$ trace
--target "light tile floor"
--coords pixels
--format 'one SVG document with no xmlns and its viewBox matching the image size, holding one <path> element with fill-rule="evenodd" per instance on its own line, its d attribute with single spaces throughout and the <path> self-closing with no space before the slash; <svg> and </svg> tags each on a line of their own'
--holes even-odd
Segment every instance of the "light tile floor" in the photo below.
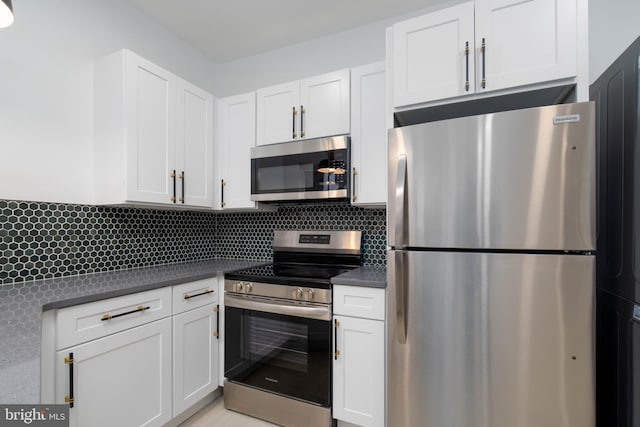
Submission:
<svg viewBox="0 0 640 427">
<path fill-rule="evenodd" d="M 222 395 L 213 402 L 205 407 L 183 423 L 179 427 L 274 427 L 275 425 L 259 419 L 225 409 Z"/>
</svg>

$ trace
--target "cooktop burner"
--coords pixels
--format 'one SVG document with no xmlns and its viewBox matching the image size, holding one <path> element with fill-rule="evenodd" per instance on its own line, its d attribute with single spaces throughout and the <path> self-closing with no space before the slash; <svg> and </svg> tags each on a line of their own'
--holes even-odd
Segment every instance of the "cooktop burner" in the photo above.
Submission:
<svg viewBox="0 0 640 427">
<path fill-rule="evenodd" d="M 271 264 L 263 266 L 237 271 L 225 274 L 225 279 L 278 284 L 300 286 L 307 286 L 312 285 L 318 288 L 330 289 L 330 280 L 333 277 L 351 270 L 356 267 L 351 266 L 303 265 L 287 265 Z"/>
<path fill-rule="evenodd" d="M 225 279 L 251 282 L 331 289 L 331 278 L 361 266 L 361 232 L 357 231 L 288 231 L 276 230 L 274 234 L 274 241 L 273 245 L 274 257 L 272 264 L 229 273 L 225 274 Z"/>
</svg>

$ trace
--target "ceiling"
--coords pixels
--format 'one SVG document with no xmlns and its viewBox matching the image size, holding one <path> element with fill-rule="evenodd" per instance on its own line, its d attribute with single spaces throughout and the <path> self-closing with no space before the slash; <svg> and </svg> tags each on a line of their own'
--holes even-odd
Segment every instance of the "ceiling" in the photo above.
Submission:
<svg viewBox="0 0 640 427">
<path fill-rule="evenodd" d="M 213 60 L 220 63 L 317 38 L 330 34 L 445 3 L 452 0 L 179 0 L 127 0 Z"/>
</svg>

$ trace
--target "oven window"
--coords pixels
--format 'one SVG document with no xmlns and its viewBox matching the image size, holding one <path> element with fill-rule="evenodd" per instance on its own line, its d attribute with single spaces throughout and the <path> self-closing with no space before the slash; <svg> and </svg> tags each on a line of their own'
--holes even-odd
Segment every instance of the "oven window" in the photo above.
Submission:
<svg viewBox="0 0 640 427">
<path fill-rule="evenodd" d="M 331 401 L 330 381 L 331 377 L 331 322 L 282 315 L 228 307 L 225 308 L 225 375 L 228 380 L 328 407 Z"/>
<path fill-rule="evenodd" d="M 308 325 L 279 319 L 272 319 L 253 316 L 248 316 L 248 354 L 252 362 L 260 362 L 264 361 L 283 368 L 306 373 L 308 369 Z"/>
</svg>

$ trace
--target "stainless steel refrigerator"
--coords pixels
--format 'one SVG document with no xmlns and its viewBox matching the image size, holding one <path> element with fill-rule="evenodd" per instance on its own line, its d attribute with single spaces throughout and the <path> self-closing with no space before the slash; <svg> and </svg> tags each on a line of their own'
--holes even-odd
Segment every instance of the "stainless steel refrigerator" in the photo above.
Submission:
<svg viewBox="0 0 640 427">
<path fill-rule="evenodd" d="M 387 427 L 590 427 L 594 425 L 594 356 L 595 210 L 595 139 L 593 103 L 577 103 L 511 111 L 440 121 L 389 130 L 388 159 L 389 196 L 388 203 L 387 386 Z"/>
</svg>

